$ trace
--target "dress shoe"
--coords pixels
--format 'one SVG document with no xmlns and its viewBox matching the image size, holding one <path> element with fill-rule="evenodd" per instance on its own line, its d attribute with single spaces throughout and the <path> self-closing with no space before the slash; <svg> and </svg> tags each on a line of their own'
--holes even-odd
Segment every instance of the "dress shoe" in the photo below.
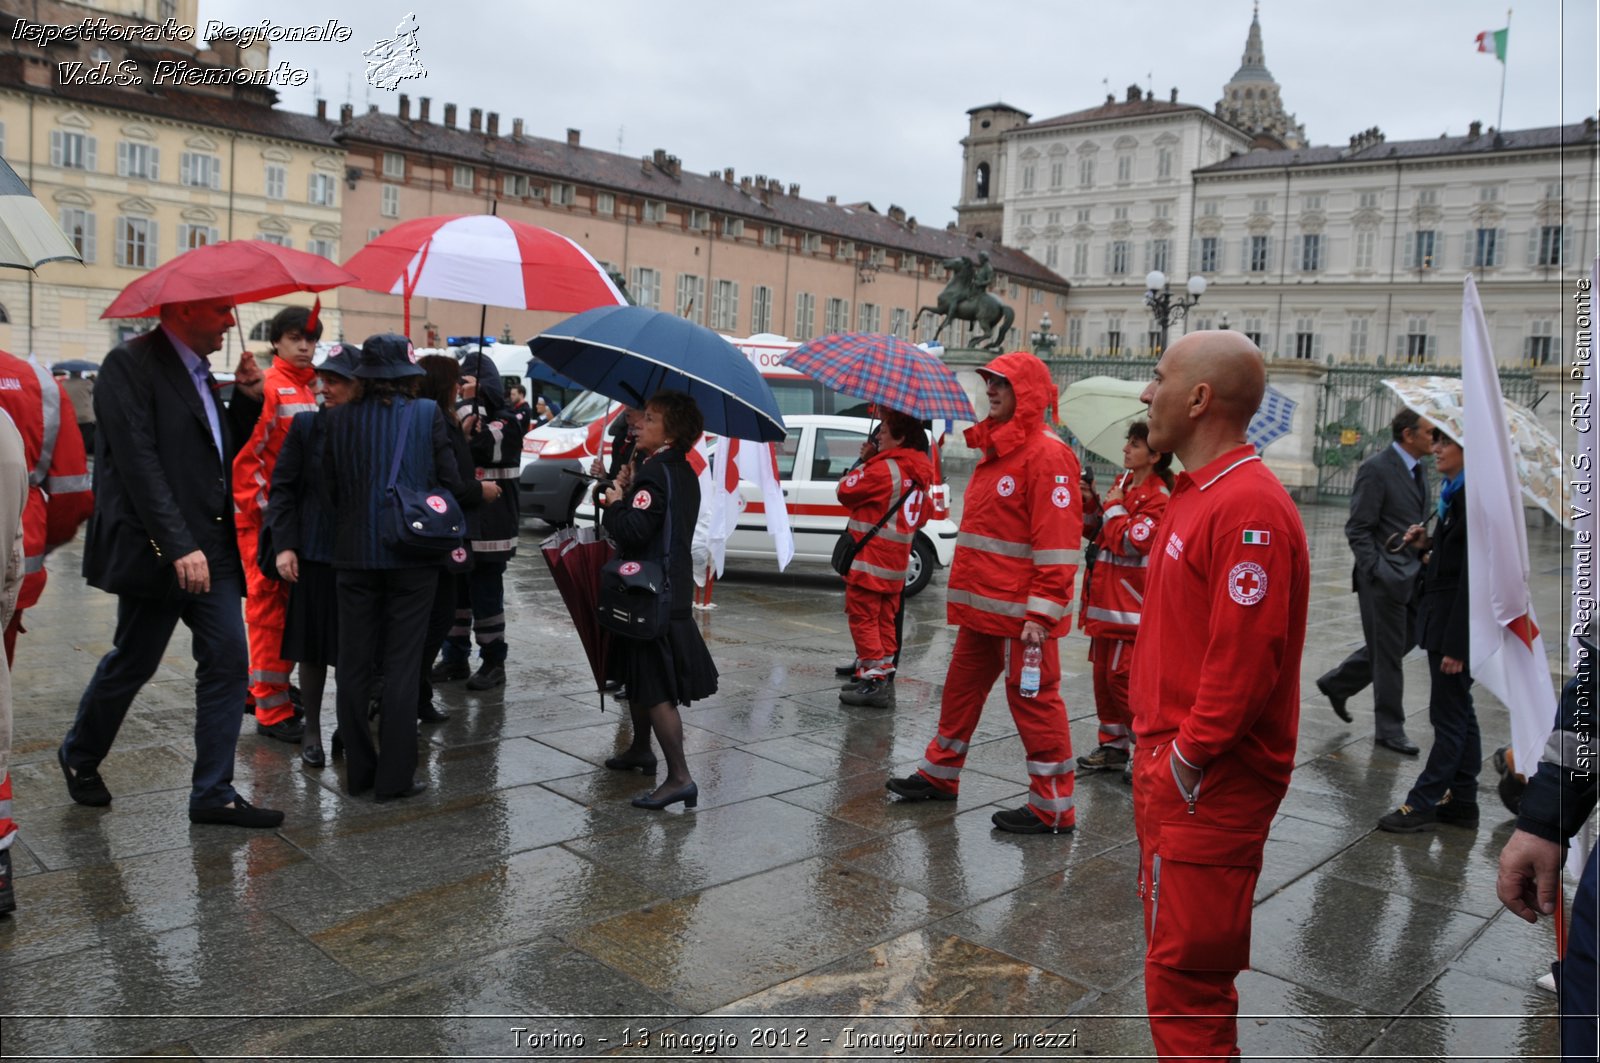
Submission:
<svg viewBox="0 0 1600 1063">
<path fill-rule="evenodd" d="M 506 682 L 506 674 L 502 664 L 492 664 L 485 662 L 480 667 L 476 673 L 466 682 L 466 689 L 474 691 L 483 691 L 503 687 Z"/>
<path fill-rule="evenodd" d="M 442 659 L 431 668 L 430 681 L 436 683 L 465 679 L 470 675 L 471 671 L 469 664 L 464 660 L 450 660 Z"/>
<path fill-rule="evenodd" d="M 614 693 L 620 691 L 623 686 L 621 680 L 609 679 L 602 685 L 601 690 L 604 693 Z"/>
<path fill-rule="evenodd" d="M 1102 745 L 1090 754 L 1077 758 L 1077 764 L 1080 769 L 1092 771 L 1122 771 L 1131 760 L 1128 750 L 1115 747 Z"/>
<path fill-rule="evenodd" d="M 626 753 L 608 758 L 604 763 L 607 769 L 623 771 L 636 769 L 647 774 L 654 774 L 657 768 L 658 760 L 653 754 L 635 755 Z"/>
<path fill-rule="evenodd" d="M 289 717 L 272 724 L 263 724 L 258 721 L 256 725 L 256 735 L 292 743 L 300 743 L 305 736 L 305 728 L 303 722 Z"/>
<path fill-rule="evenodd" d="M 957 801 L 957 794 L 937 789 L 924 777 L 918 772 L 904 778 L 891 778 L 886 783 L 886 788 L 904 799 L 915 801 L 929 800 L 942 801 Z"/>
<path fill-rule="evenodd" d="M 231 805 L 208 808 L 189 808 L 190 823 L 205 824 L 230 825 L 249 828 L 277 828 L 283 821 L 285 814 L 281 811 L 255 807 L 242 797 L 237 795 Z"/>
<path fill-rule="evenodd" d="M 873 679 L 862 680 L 851 688 L 841 691 L 839 699 L 843 704 L 860 707 L 887 708 L 893 703 L 893 678 Z"/>
<path fill-rule="evenodd" d="M 651 794 L 642 794 L 632 799 L 631 804 L 635 807 L 653 810 L 662 810 L 675 803 L 682 801 L 686 808 L 696 808 L 698 803 L 698 788 L 697 783 L 691 782 L 676 790 L 656 797 Z"/>
<path fill-rule="evenodd" d="M 1375 738 L 1375 744 L 1407 756 L 1417 756 L 1419 752 L 1419 747 L 1404 736 L 1392 738 Z"/>
<path fill-rule="evenodd" d="M 10 857 L 10 851 L 9 847 L 0 851 L 0 917 L 15 910 L 16 904 L 13 883 L 12 865 Z"/>
<path fill-rule="evenodd" d="M 58 748 L 58 759 L 64 775 L 69 793 L 73 800 L 80 804 L 93 807 L 101 807 L 109 805 L 113 797 L 97 772 L 92 770 L 80 770 L 75 772 L 67 763 L 64 748 Z"/>
<path fill-rule="evenodd" d="M 420 723 L 438 723 L 446 721 L 450 718 L 450 713 L 440 708 L 431 701 L 425 704 L 419 705 L 418 718 Z"/>
<path fill-rule="evenodd" d="M 1003 831 L 1022 834 L 1041 834 L 1072 833 L 1075 829 L 1075 824 L 1058 827 L 1046 823 L 1030 808 L 1024 805 L 1021 809 L 998 811 L 990 817 L 994 826 Z"/>
<path fill-rule="evenodd" d="M 304 765 L 311 768 L 324 768 L 326 764 L 326 758 L 322 745 L 301 746 L 300 756 Z"/>
<path fill-rule="evenodd" d="M 1417 833 L 1435 830 L 1436 816 L 1434 809 L 1417 809 L 1403 803 L 1398 809 L 1380 818 L 1377 825 L 1380 830 L 1392 833 Z"/>
<path fill-rule="evenodd" d="M 428 783 L 422 780 L 414 780 L 409 787 L 399 792 L 387 794 L 377 794 L 375 800 L 379 803 L 385 803 L 396 800 L 406 799 L 420 795 L 428 789 Z"/>
<path fill-rule="evenodd" d="M 1353 718 L 1346 705 L 1348 698 L 1330 692 L 1322 680 L 1318 679 L 1316 683 L 1318 689 L 1329 701 L 1336 715 L 1344 722 L 1349 723 L 1353 722 Z"/>
</svg>

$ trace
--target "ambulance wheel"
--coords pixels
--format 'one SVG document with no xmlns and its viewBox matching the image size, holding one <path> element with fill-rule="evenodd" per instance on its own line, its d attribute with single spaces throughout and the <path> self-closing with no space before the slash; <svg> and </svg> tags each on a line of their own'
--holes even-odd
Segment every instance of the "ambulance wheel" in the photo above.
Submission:
<svg viewBox="0 0 1600 1063">
<path fill-rule="evenodd" d="M 922 534 L 917 534 L 910 557 L 904 594 L 907 598 L 918 594 L 931 582 L 937 562 L 933 547 Z"/>
</svg>

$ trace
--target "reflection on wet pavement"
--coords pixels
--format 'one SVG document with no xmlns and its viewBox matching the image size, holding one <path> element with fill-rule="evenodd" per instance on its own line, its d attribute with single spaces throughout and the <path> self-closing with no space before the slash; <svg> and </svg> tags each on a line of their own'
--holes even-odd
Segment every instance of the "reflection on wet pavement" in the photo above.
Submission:
<svg viewBox="0 0 1600 1063">
<path fill-rule="evenodd" d="M 333 1055 L 689 1056 L 710 1045 L 723 1057 L 886 1055 L 946 1033 L 969 1038 L 954 1058 L 1149 1054 L 1130 790 L 1112 773 L 1077 779 L 1078 832 L 1021 838 L 991 830 L 990 813 L 1017 803 L 1028 786 L 1021 748 L 998 693 L 988 701 L 956 803 L 902 804 L 883 790 L 884 778 L 912 770 L 932 732 L 953 634 L 943 621 L 942 577 L 908 607 L 905 649 L 894 709 L 842 707 L 833 668 L 851 655 L 839 583 L 819 565 L 787 575 L 738 571 L 716 585 L 717 609 L 699 620 L 723 675 L 720 694 L 683 713 L 700 808 L 649 814 L 627 803 L 652 780 L 601 766 L 627 743 L 627 706 L 599 698 L 528 530 L 509 579 L 510 684 L 485 696 L 445 686 L 450 721 L 422 729 L 419 770 L 431 788 L 414 801 L 382 806 L 342 794 L 342 766 L 307 772 L 286 745 L 244 734 L 236 774 L 247 796 L 288 813 L 278 832 L 190 827 L 184 814 L 192 745 L 192 666 L 182 639 L 136 704 L 102 773 L 117 798 L 110 809 L 81 808 L 67 799 L 53 755 L 113 623 L 114 600 L 76 585 L 76 547 L 53 557 L 54 578 L 20 645 L 16 674 L 17 915 L 0 921 L 0 1004 L 5 1054 L 230 1056 Z M 1555 1051 L 1554 998 L 1532 986 L 1555 953 L 1550 925 L 1528 926 L 1501 910 L 1493 895 L 1496 857 L 1511 824 L 1490 799 L 1481 828 L 1398 837 L 1373 832 L 1374 820 L 1401 801 L 1420 764 L 1372 746 L 1370 695 L 1352 700 L 1356 724 L 1340 723 L 1309 682 L 1360 639 L 1339 506 L 1307 506 L 1314 588 L 1297 769 L 1270 838 L 1256 898 L 1252 970 L 1240 978 L 1242 1045 L 1246 1056 L 1528 1056 Z M 1078 753 L 1095 741 L 1085 640 L 1063 642 L 1064 690 Z M 1563 549 L 1555 529 L 1530 527 L 1539 611 L 1561 616 Z M 1426 663 L 1415 654 L 1405 665 L 1411 736 L 1427 746 Z M 1507 740 L 1505 710 L 1481 687 L 1476 693 L 1486 752 Z"/>
</svg>

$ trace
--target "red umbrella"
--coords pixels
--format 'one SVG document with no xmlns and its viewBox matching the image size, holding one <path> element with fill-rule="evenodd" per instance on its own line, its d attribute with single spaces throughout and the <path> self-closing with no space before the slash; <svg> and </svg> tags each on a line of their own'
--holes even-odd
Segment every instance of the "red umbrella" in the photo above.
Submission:
<svg viewBox="0 0 1600 1063">
<path fill-rule="evenodd" d="M 599 624 L 597 608 L 599 599 L 599 572 L 614 554 L 610 543 L 599 537 L 597 529 L 572 526 L 556 532 L 541 543 L 541 551 L 585 649 L 603 706 L 607 656 L 610 636 Z"/>
<path fill-rule="evenodd" d="M 161 305 L 212 299 L 228 299 L 236 305 L 268 299 L 297 291 L 316 292 L 350 284 L 356 277 L 323 257 L 254 239 L 222 242 L 188 250 L 130 283 L 102 314 L 101 318 L 131 318 L 155 316 Z"/>
<path fill-rule="evenodd" d="M 626 305 L 626 300 L 597 261 L 574 240 L 550 230 L 492 215 L 433 216 L 405 222 L 384 232 L 344 263 L 357 277 L 354 286 L 402 296 L 405 301 L 405 332 L 409 334 L 410 299 L 420 296 L 523 309 L 575 313 L 603 305 Z"/>
</svg>

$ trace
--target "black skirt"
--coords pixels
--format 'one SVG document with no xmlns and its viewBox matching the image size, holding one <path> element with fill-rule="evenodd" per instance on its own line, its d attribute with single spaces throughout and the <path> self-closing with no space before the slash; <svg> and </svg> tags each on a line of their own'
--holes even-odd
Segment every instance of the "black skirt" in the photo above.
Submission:
<svg viewBox="0 0 1600 1063">
<path fill-rule="evenodd" d="M 338 601 L 335 569 L 330 564 L 301 560 L 299 567 L 299 581 L 291 585 L 284 627 L 282 653 L 284 659 L 312 666 L 336 666 L 338 634 Z"/>
<path fill-rule="evenodd" d="M 628 699 L 631 705 L 651 706 L 665 702 L 684 706 L 715 694 L 719 685 L 717 669 L 692 617 L 672 618 L 665 636 L 647 641 L 615 636 L 611 638 L 608 673 L 617 675 L 626 685 Z"/>
</svg>

